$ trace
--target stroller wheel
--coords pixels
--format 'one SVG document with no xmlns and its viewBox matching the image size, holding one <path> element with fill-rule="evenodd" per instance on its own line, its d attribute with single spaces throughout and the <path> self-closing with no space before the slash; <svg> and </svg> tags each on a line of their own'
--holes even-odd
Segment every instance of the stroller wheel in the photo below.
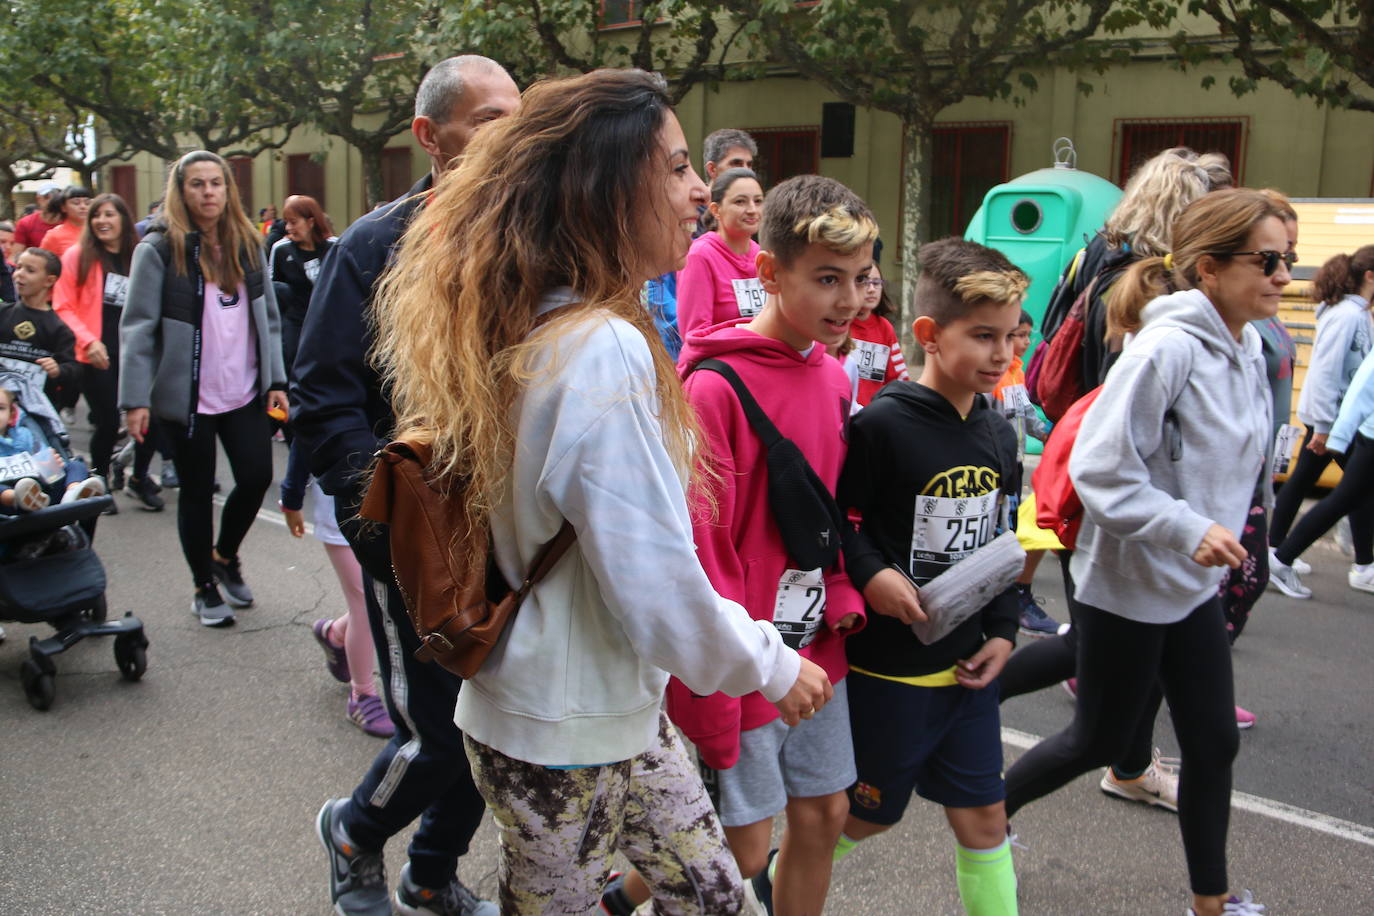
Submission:
<svg viewBox="0 0 1374 916">
<path fill-rule="evenodd" d="M 129 681 L 138 681 L 144 674 L 147 666 L 146 641 L 141 635 L 123 634 L 115 638 L 113 649 L 115 660 L 122 677 Z"/>
<path fill-rule="evenodd" d="M 49 709 L 55 699 L 55 678 L 53 674 L 45 672 L 31 659 L 25 659 L 20 666 L 20 678 L 26 697 L 33 708 L 42 711 Z"/>
</svg>

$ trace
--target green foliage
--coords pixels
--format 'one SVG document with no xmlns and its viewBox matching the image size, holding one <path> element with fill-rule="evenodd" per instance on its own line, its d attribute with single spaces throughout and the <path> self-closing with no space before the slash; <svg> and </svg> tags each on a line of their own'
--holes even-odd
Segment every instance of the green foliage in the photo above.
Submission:
<svg viewBox="0 0 1374 916">
<path fill-rule="evenodd" d="M 1208 61 L 1239 62 L 1245 75 L 1227 81 L 1232 92 L 1239 95 L 1254 91 L 1261 80 L 1274 82 L 1299 96 L 1312 98 L 1320 104 L 1374 112 L 1374 2 L 1360 0 L 1188 0 L 1187 11 L 1210 18 L 1227 41 L 1219 47 L 1181 30 L 1171 40 L 1184 68 Z M 1215 81 L 1207 78 L 1202 81 L 1209 88 Z"/>
</svg>

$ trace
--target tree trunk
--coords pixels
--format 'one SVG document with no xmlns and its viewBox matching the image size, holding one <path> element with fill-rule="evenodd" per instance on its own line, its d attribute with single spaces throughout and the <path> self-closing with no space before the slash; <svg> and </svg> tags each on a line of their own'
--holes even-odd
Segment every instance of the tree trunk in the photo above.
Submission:
<svg viewBox="0 0 1374 916">
<path fill-rule="evenodd" d="M 365 211 L 369 211 L 379 203 L 384 202 L 383 155 L 386 139 L 368 141 L 354 144 L 361 154 L 363 175 L 365 180 Z"/>
<path fill-rule="evenodd" d="M 94 181 L 94 174 L 92 170 L 89 166 L 83 166 L 75 170 L 80 180 L 82 187 L 94 191 L 97 189 Z"/>
<path fill-rule="evenodd" d="M 17 182 L 7 169 L 0 169 L 0 219 L 13 221 L 15 217 L 15 209 L 12 195 Z"/>
<path fill-rule="evenodd" d="M 921 245 L 928 240 L 930 232 L 929 200 L 933 157 L 933 117 L 915 115 L 903 120 L 903 190 L 901 216 L 902 229 L 899 254 L 902 267 L 902 288 L 897 304 L 897 319 L 894 323 L 899 331 L 908 362 L 914 368 L 920 356 L 910 329 L 916 313 L 913 307 L 915 286 L 918 274 L 918 252 Z"/>
</svg>

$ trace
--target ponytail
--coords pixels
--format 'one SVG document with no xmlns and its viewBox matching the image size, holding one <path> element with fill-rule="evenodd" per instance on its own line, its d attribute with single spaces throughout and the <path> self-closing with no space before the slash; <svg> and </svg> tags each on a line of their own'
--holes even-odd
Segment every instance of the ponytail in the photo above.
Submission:
<svg viewBox="0 0 1374 916">
<path fill-rule="evenodd" d="M 1345 296 L 1359 290 L 1366 272 L 1374 269 L 1374 245 L 1366 245 L 1357 250 L 1353 255 L 1342 253 L 1329 258 L 1320 268 L 1313 279 L 1310 295 L 1314 302 L 1330 305 L 1337 303 Z"/>
<path fill-rule="evenodd" d="M 1107 316 L 1106 321 L 1106 339 L 1121 339 L 1125 334 L 1137 332 L 1142 325 L 1141 314 L 1146 305 L 1155 298 L 1169 292 L 1172 272 L 1165 267 L 1165 259 L 1161 257 L 1148 257 L 1134 262 L 1106 293 Z"/>
</svg>

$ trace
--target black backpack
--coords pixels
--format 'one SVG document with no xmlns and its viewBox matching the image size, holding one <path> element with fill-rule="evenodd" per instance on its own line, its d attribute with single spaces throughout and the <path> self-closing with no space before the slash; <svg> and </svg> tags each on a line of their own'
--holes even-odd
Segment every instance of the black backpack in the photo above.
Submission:
<svg viewBox="0 0 1374 916">
<path fill-rule="evenodd" d="M 841 535 L 845 520 L 832 494 L 816 474 L 797 445 L 782 435 L 761 408 L 733 368 L 719 359 L 704 359 L 693 370 L 707 369 L 723 376 L 735 391 L 747 419 L 765 447 L 770 507 L 789 557 L 803 570 L 831 568 L 838 559 L 841 548 Z"/>
</svg>

